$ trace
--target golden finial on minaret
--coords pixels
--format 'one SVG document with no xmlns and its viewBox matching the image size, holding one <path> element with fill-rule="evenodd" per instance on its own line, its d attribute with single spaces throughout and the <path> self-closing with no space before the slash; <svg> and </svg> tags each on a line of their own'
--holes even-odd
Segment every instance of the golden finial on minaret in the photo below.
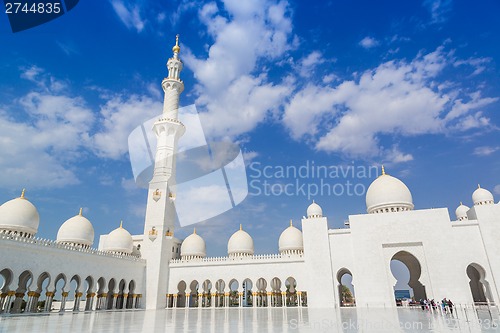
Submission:
<svg viewBox="0 0 500 333">
<path fill-rule="evenodd" d="M 293 222 L 291 218 L 290 221 L 290 226 L 293 226 Z"/>
<path fill-rule="evenodd" d="M 242 228 L 242 224 L 240 224 L 240 229 L 239 229 L 241 232 Z"/>
<path fill-rule="evenodd" d="M 196 228 L 194 228 L 193 233 L 194 234 L 196 234 Z"/>
<path fill-rule="evenodd" d="M 463 205 L 463 204 L 460 200 L 460 206 Z"/>
<path fill-rule="evenodd" d="M 20 198 L 25 199 L 25 188 L 23 188 Z"/>
<path fill-rule="evenodd" d="M 480 184 L 478 184 L 478 188 L 481 188 Z"/>
<path fill-rule="evenodd" d="M 82 216 L 82 208 L 80 208 L 79 212 L 79 216 Z"/>
<path fill-rule="evenodd" d="M 120 228 L 123 228 L 123 222 L 121 219 L 120 224 Z"/>
<path fill-rule="evenodd" d="M 179 39 L 179 34 L 177 34 L 176 37 L 176 43 L 174 47 L 173 46 L 172 50 L 174 53 L 178 53 L 180 52 Z"/>
<path fill-rule="evenodd" d="M 382 175 L 386 175 L 384 165 L 382 165 L 381 169 L 382 167 Z"/>
</svg>

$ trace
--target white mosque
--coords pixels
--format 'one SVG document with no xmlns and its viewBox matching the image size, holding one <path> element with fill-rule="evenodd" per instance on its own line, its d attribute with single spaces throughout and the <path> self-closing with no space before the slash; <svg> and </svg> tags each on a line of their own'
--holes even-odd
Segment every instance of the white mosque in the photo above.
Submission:
<svg viewBox="0 0 500 333">
<path fill-rule="evenodd" d="M 94 247 L 94 230 L 90 221 L 82 215 L 82 211 L 62 224 L 54 241 L 36 237 L 40 219 L 36 207 L 22 194 L 0 206 L 0 283 L 0 313 L 64 311 L 91 311 L 141 308 L 152 309 L 175 308 L 268 307 L 301 307 L 332 308 L 342 306 L 341 295 L 342 277 L 347 274 L 352 276 L 356 307 L 396 307 L 394 291 L 396 280 L 391 271 L 390 262 L 397 259 L 407 266 L 410 273 L 409 284 L 416 299 L 424 298 L 433 299 L 451 298 L 455 303 L 497 303 L 500 299 L 500 215 L 500 207 L 488 190 L 478 187 L 472 195 L 472 208 L 462 204 L 455 210 L 456 220 L 451 220 L 447 208 L 414 210 L 411 192 L 402 181 L 384 172 L 372 182 L 366 194 L 367 214 L 349 216 L 347 228 L 329 229 L 321 207 L 313 201 L 301 222 L 300 229 L 290 223 L 279 238 L 279 253 L 254 255 L 253 238 L 241 227 L 228 239 L 228 255 L 224 257 L 207 257 L 205 240 L 195 231 L 182 241 L 174 237 L 175 155 L 178 140 L 185 133 L 185 127 L 178 119 L 179 96 L 185 87 L 179 76 L 183 66 L 179 56 L 180 48 L 177 41 L 167 65 L 169 75 L 161 82 L 165 95 L 162 117 L 155 122 L 153 129 L 158 140 L 153 177 L 149 185 L 144 235 L 132 236 L 122 225 L 108 234 L 100 236 L 98 249 Z"/>
</svg>

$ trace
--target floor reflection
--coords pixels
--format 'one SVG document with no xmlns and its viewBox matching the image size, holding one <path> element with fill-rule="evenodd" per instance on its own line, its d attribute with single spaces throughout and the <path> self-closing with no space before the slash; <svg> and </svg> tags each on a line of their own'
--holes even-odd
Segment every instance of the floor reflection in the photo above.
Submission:
<svg viewBox="0 0 500 333">
<path fill-rule="evenodd" d="M 453 316 L 415 309 L 389 308 L 354 308 L 330 309 L 286 308 L 230 308 L 228 309 L 172 309 L 153 311 L 131 310 L 125 311 L 53 314 L 31 315 L 0 315 L 0 332 L 151 332 L 286 332 L 433 332 L 489 332 L 500 331 L 498 310 L 490 312 L 459 308 Z"/>
</svg>

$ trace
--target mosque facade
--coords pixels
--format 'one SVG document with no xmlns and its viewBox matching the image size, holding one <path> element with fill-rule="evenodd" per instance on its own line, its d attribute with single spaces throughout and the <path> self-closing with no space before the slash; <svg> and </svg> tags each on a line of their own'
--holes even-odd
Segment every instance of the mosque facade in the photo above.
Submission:
<svg viewBox="0 0 500 333">
<path fill-rule="evenodd" d="M 447 208 L 415 210 L 410 190 L 402 181 L 382 171 L 381 175 L 373 181 L 366 193 L 367 214 L 349 216 L 347 228 L 329 229 L 321 207 L 315 201 L 308 207 L 299 229 L 290 222 L 279 238 L 279 254 L 255 255 L 253 239 L 242 226 L 228 239 L 228 254 L 224 257 L 207 257 L 205 240 L 195 231 L 183 240 L 174 237 L 176 168 L 177 143 L 187 129 L 178 119 L 179 96 L 185 88 L 180 76 L 183 66 L 179 56 L 180 48 L 177 40 L 167 64 L 168 76 L 161 82 L 165 95 L 163 113 L 153 126 L 157 144 L 153 177 L 149 185 L 143 235 L 133 236 L 121 225 L 106 235 L 100 235 L 98 249 L 94 248 L 94 230 L 91 222 L 80 212 L 62 224 L 54 241 L 36 237 L 40 221 L 37 209 L 24 194 L 0 205 L 0 277 L 0 313 L 133 309 L 251 307 L 301 307 L 332 308 L 345 305 L 341 293 L 343 275 L 351 274 L 356 306 L 369 307 L 396 307 L 394 288 L 397 282 L 390 268 L 391 260 L 399 260 L 406 265 L 410 273 L 409 284 L 416 300 L 450 298 L 456 303 L 483 303 L 496 304 L 500 298 L 500 207 L 488 190 L 478 187 L 472 194 L 472 208 L 462 204 L 455 210 L 456 220 L 451 219 Z"/>
</svg>

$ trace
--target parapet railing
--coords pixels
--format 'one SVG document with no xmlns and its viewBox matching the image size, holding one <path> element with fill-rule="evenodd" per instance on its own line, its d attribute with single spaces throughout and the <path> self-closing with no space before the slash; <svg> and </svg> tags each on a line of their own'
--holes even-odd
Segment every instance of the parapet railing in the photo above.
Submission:
<svg viewBox="0 0 500 333">
<path fill-rule="evenodd" d="M 53 240 L 45 239 L 37 237 L 28 237 L 17 235 L 10 234 L 0 233 L 0 240 L 5 240 L 28 244 L 34 246 L 55 248 L 69 251 L 73 251 L 83 253 L 100 256 L 124 259 L 141 262 L 145 260 L 133 255 L 102 251 L 97 249 L 64 243 L 59 243 Z"/>
<path fill-rule="evenodd" d="M 193 258 L 193 257 L 185 259 L 172 259 L 169 263 L 197 263 L 220 262 L 227 262 L 254 261 L 284 260 L 303 260 L 303 254 L 297 254 L 272 254 L 252 255 L 230 256 L 221 257 L 217 257 Z"/>
</svg>

